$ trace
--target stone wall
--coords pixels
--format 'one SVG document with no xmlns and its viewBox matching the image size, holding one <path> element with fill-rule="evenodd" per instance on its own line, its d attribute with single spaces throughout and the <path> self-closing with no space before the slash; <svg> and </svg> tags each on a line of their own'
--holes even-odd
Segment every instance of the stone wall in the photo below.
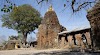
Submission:
<svg viewBox="0 0 100 55">
<path fill-rule="evenodd" d="M 87 18 L 89 20 L 91 27 L 92 34 L 91 32 L 92 38 L 91 36 L 92 40 L 92 44 L 94 48 L 95 47 L 94 49 L 98 48 L 97 49 L 99 48 L 100 50 L 100 0 L 99 0 L 92 9 L 88 11 Z"/>
<path fill-rule="evenodd" d="M 57 44 L 61 46 L 58 48 L 65 48 L 63 49 L 67 48 L 74 49 L 72 48 L 77 48 L 77 47 L 81 49 L 87 49 L 85 48 L 91 49 L 91 42 L 90 33 L 90 29 L 86 29 L 82 32 L 78 32 L 80 33 L 76 32 L 66 33 L 59 34 L 59 41 L 58 39 L 59 44 Z"/>
</svg>

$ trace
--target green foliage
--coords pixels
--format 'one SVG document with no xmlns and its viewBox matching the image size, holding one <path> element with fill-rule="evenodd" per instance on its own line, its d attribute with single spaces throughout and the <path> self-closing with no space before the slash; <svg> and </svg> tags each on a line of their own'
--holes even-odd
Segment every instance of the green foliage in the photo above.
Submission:
<svg viewBox="0 0 100 55">
<path fill-rule="evenodd" d="M 1 9 L 2 12 L 6 13 L 11 12 L 13 8 L 13 7 L 16 5 L 12 3 L 11 0 L 4 0 L 4 5 Z M 3 4 L 2 3 L 2 5 L 3 5 Z"/>
<path fill-rule="evenodd" d="M 2 8 L 1 11 L 3 11 L 5 13 L 6 12 L 10 12 L 10 9 L 6 8 Z"/>
<path fill-rule="evenodd" d="M 14 35 L 10 36 L 9 36 L 8 40 L 18 40 L 18 36 L 12 36 Z"/>
<path fill-rule="evenodd" d="M 26 33 L 26 34 L 30 33 L 36 29 L 37 27 L 38 29 L 38 25 L 41 23 L 41 18 L 40 14 L 36 9 L 32 8 L 33 7 L 27 4 L 24 4 L 24 5 L 16 7 L 13 8 L 12 12 L 11 12 L 8 14 L 3 15 L 2 18 L 3 25 L 1 26 L 6 27 L 7 27 L 7 28 L 16 30 L 21 32 L 22 33 Z"/>
</svg>

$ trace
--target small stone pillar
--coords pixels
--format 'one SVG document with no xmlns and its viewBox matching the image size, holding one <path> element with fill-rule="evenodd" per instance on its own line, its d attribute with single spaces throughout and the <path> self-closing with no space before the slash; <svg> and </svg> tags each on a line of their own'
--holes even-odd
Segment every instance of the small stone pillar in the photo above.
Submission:
<svg viewBox="0 0 100 55">
<path fill-rule="evenodd" d="M 61 45 L 60 45 L 62 49 L 64 47 L 65 37 L 61 37 Z"/>
<path fill-rule="evenodd" d="M 82 34 L 76 34 L 75 36 L 77 45 L 82 48 L 80 49 L 83 51 L 85 49 L 85 45 L 82 40 Z"/>
<path fill-rule="evenodd" d="M 15 49 L 18 49 L 18 43 L 15 44 Z"/>
<path fill-rule="evenodd" d="M 79 46 L 83 45 L 81 44 L 82 42 L 82 34 L 76 34 L 75 36 L 76 40 L 76 44 Z"/>
<path fill-rule="evenodd" d="M 71 35 L 70 34 L 67 38 L 68 40 L 68 44 L 69 48 L 73 48 L 74 46 L 73 36 Z"/>
<path fill-rule="evenodd" d="M 87 41 L 88 47 L 90 48 L 91 47 L 91 43 L 90 32 L 86 32 L 85 34 Z"/>
</svg>

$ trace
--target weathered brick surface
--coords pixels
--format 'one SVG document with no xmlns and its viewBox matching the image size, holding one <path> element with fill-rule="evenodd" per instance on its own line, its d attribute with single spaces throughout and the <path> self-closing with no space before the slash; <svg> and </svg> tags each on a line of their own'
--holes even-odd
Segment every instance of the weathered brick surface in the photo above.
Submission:
<svg viewBox="0 0 100 55">
<path fill-rule="evenodd" d="M 96 49 L 100 49 L 100 0 L 94 5 L 94 7 L 88 12 L 87 17 L 88 21 L 89 20 L 91 27 L 91 31 L 92 31 L 91 35 L 93 35 L 91 37 L 93 42 L 93 46 L 96 48 L 94 49 L 98 48 Z"/>
<path fill-rule="evenodd" d="M 60 47 L 63 48 L 64 48 L 65 42 L 65 37 L 63 37 L 62 36 L 61 41 Z"/>
<path fill-rule="evenodd" d="M 68 38 L 68 44 L 69 48 L 73 48 L 74 44 L 73 37 L 74 36 L 70 35 L 66 38 Z"/>
<path fill-rule="evenodd" d="M 81 38 L 82 34 L 76 34 L 75 36 L 78 47 L 79 46 L 83 45 L 82 44 L 82 36 Z"/>
<path fill-rule="evenodd" d="M 65 29 L 66 28 L 64 28 L 60 25 L 56 14 L 55 11 L 51 10 L 52 11 L 47 11 L 45 14 L 44 18 L 41 23 L 38 30 L 38 35 L 37 33 L 38 41 L 37 39 L 38 43 L 37 47 L 40 48 L 52 48 L 57 47 L 57 42 L 58 44 L 57 39 L 58 33 Z"/>
<path fill-rule="evenodd" d="M 91 45 L 91 43 L 90 32 L 86 32 L 85 35 L 87 40 L 87 44 L 90 45 Z"/>
</svg>

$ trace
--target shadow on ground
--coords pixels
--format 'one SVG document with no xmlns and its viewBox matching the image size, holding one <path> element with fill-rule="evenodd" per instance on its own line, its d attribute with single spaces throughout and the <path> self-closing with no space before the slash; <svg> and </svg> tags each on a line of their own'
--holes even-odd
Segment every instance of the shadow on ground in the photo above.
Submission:
<svg viewBox="0 0 100 55">
<path fill-rule="evenodd" d="M 68 52 L 65 51 L 61 52 L 49 52 L 51 53 L 43 52 L 32 54 L 35 55 L 100 55 L 100 52 L 84 52 L 86 53 L 78 52 Z"/>
</svg>

